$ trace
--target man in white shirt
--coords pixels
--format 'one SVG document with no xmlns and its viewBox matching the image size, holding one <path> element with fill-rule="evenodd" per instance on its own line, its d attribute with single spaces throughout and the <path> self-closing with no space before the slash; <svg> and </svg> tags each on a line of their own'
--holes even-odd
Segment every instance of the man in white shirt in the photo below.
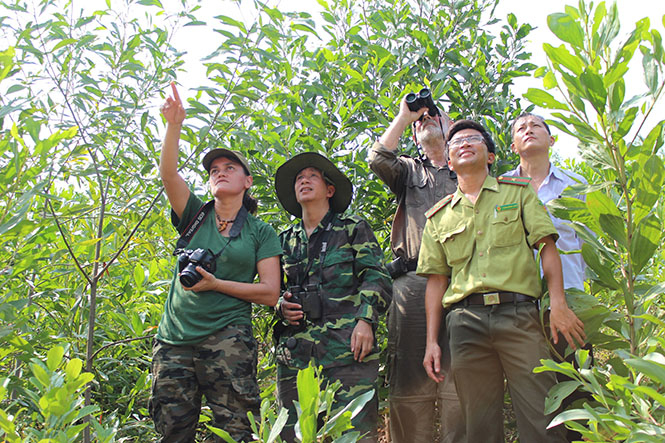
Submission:
<svg viewBox="0 0 665 443">
<path fill-rule="evenodd" d="M 550 147 L 554 145 L 554 138 L 551 134 L 549 127 L 542 117 L 529 113 L 524 113 L 514 121 L 511 129 L 513 141 L 511 145 L 512 150 L 520 156 L 520 165 L 515 169 L 503 175 L 530 177 L 532 185 L 543 204 L 560 197 L 566 187 L 580 183 L 586 183 L 586 179 L 571 171 L 563 170 L 549 162 Z M 585 264 L 580 253 L 561 255 L 564 280 L 564 288 L 576 288 L 584 291 L 585 269 Z M 553 223 L 559 234 L 559 238 L 556 243 L 558 249 L 564 251 L 581 250 L 582 242 L 572 227 L 564 220 L 551 216 Z"/>
<path fill-rule="evenodd" d="M 563 170 L 550 163 L 550 150 L 555 141 L 547 124 L 542 117 L 529 113 L 522 113 L 513 123 L 511 127 L 512 142 L 511 149 L 520 156 L 520 166 L 504 175 L 509 176 L 531 177 L 531 184 L 543 204 L 560 197 L 566 187 L 580 183 L 586 183 L 586 179 L 571 171 Z M 562 266 L 564 285 L 565 289 L 575 288 L 584 291 L 585 265 L 581 253 L 560 254 Z M 557 248 L 562 251 L 581 251 L 582 242 L 569 222 L 550 215 L 553 223 L 559 234 L 559 238 L 556 242 Z M 579 399 L 587 399 L 588 395 L 583 395 L 579 392 L 575 392 L 563 402 L 563 408 Z M 565 356 L 566 346 L 566 341 L 560 338 L 557 345 L 551 344 L 559 355 Z M 582 435 L 570 430 L 566 434 L 569 441 L 579 440 Z M 561 375 L 557 374 L 558 382 L 564 381 Z M 570 356 L 567 361 L 574 362 L 574 356 Z M 591 351 L 591 347 L 588 345 L 583 348 Z"/>
</svg>

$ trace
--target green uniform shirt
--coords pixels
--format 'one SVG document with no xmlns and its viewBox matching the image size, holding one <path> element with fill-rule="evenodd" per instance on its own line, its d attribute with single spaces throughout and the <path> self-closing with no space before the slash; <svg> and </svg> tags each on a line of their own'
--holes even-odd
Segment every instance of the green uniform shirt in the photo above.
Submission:
<svg viewBox="0 0 665 443">
<path fill-rule="evenodd" d="M 184 290 L 178 278 L 177 264 L 157 334 L 158 339 L 171 345 L 186 345 L 200 342 L 210 335 L 229 325 L 251 324 L 251 303 L 225 294 L 213 291 L 196 292 Z M 225 248 L 217 259 L 215 276 L 220 279 L 248 283 L 252 283 L 257 273 L 256 263 L 262 259 L 280 255 L 281 251 L 279 240 L 273 228 L 249 214 L 239 235 L 232 239 L 223 236 L 218 232 L 214 213 L 210 213 L 206 217 L 186 248 L 192 250 L 199 248 L 208 249 L 215 254 Z M 191 192 L 181 220 L 173 220 L 179 233 L 183 231 L 204 203 Z"/>
<path fill-rule="evenodd" d="M 538 298 L 541 294 L 539 282 L 539 270 L 531 250 L 538 241 L 549 235 L 556 239 L 558 235 L 546 210 L 527 180 L 516 178 L 501 178 L 505 180 L 511 179 L 512 183 L 503 183 L 491 176 L 487 176 L 475 204 L 471 203 L 458 188 L 456 192 L 433 207 L 428 213 L 429 217 L 424 230 L 417 271 L 419 275 L 439 274 L 450 277 L 450 282 L 442 300 L 445 307 L 462 300 L 470 294 L 500 291 L 515 292 Z"/>
<path fill-rule="evenodd" d="M 379 321 L 379 315 L 385 312 L 392 299 L 392 283 L 382 262 L 383 255 L 369 224 L 359 217 L 328 213 L 308 239 L 302 220 L 281 233 L 279 238 L 283 249 L 282 264 L 288 287 L 300 284 L 318 286 L 321 305 L 322 318 L 307 323 L 304 329 L 289 327 L 280 335 L 277 346 L 277 362 L 291 368 L 300 369 L 306 368 L 310 361 L 327 368 L 352 364 L 354 360 L 350 348 L 351 334 L 360 318 L 376 326 Z M 325 223 L 329 218 L 332 225 L 327 241 L 325 254 L 321 263 L 322 251 L 316 248 L 319 237 L 325 235 Z M 363 361 L 378 359 L 378 352 L 372 352 Z M 308 270 L 308 260 L 313 260 Z"/>
</svg>

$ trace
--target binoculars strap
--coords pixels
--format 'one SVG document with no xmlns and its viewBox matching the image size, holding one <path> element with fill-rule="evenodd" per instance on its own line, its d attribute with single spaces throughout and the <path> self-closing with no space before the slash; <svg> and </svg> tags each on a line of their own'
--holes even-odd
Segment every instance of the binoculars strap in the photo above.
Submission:
<svg viewBox="0 0 665 443">
<path fill-rule="evenodd" d="M 323 219 L 323 224 L 326 226 L 324 232 L 318 236 L 313 247 L 314 250 L 319 249 L 319 272 L 322 273 L 322 267 L 327 248 L 327 244 L 332 228 L 332 224 L 335 213 L 331 212 Z M 313 257 L 308 256 L 307 265 L 303 273 L 298 272 L 299 280 L 296 285 L 301 286 L 308 278 L 313 261 Z M 298 250 L 302 249 L 299 243 Z"/>
</svg>

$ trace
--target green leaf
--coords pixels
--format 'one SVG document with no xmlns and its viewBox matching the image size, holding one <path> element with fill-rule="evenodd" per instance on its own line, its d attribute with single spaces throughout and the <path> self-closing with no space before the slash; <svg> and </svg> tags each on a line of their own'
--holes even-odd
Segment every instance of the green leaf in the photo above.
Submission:
<svg viewBox="0 0 665 443">
<path fill-rule="evenodd" d="M 592 104 L 597 111 L 601 114 L 605 113 L 605 108 L 607 97 L 607 92 L 606 87 L 603 82 L 603 78 L 594 72 L 587 70 L 585 70 L 580 77 L 580 80 L 586 92 L 586 97 Z"/>
<path fill-rule="evenodd" d="M 162 3 L 158 0 L 138 0 L 138 3 L 142 5 L 149 6 L 156 6 L 162 9 L 163 9 Z"/>
<path fill-rule="evenodd" d="M 15 51 L 14 47 L 10 47 L 4 51 L 0 51 L 0 81 L 6 78 L 7 74 L 13 69 L 14 65 L 14 61 Z M 11 93 L 13 87 L 11 87 L 7 93 Z"/>
<path fill-rule="evenodd" d="M 531 102 L 538 106 L 551 109 L 556 109 L 569 110 L 567 105 L 555 99 L 552 95 L 547 92 L 540 89 L 529 88 L 527 92 L 524 96 L 526 98 Z"/>
<path fill-rule="evenodd" d="M 626 230 L 623 217 L 621 213 L 614 202 L 602 192 L 598 191 L 587 194 L 587 207 L 594 218 L 599 224 L 604 231 L 611 239 L 616 241 L 623 247 L 627 246 Z"/>
<path fill-rule="evenodd" d="M 633 176 L 633 187 L 635 190 L 635 198 L 633 206 L 633 217 L 634 223 L 639 223 L 645 216 L 651 212 L 661 196 L 663 186 L 665 183 L 665 167 L 661 158 L 656 155 L 651 155 L 644 161 L 638 163 L 638 167 L 634 169 Z"/>
<path fill-rule="evenodd" d="M 599 278 L 598 282 L 604 286 L 615 290 L 620 288 L 619 284 L 615 279 L 611 268 L 601 261 L 600 257 L 594 248 L 587 243 L 582 244 L 582 256 L 587 266 L 591 268 Z"/>
<path fill-rule="evenodd" d="M 575 379 L 570 381 L 566 381 L 560 382 L 551 388 L 545 402 L 545 415 L 550 414 L 557 411 L 560 407 L 563 400 L 578 389 L 583 384 Z"/>
<path fill-rule="evenodd" d="M 50 371 L 55 371 L 59 366 L 62 361 L 64 354 L 64 349 L 60 346 L 55 346 L 48 351 L 47 358 L 47 366 Z"/>
<path fill-rule="evenodd" d="M 224 24 L 225 24 L 238 28 L 241 32 L 245 33 L 247 32 L 245 27 L 243 23 L 239 21 L 228 16 L 223 15 L 219 15 L 214 17 Z"/>
<path fill-rule="evenodd" d="M 235 440 L 234 440 L 228 432 L 222 429 L 214 427 L 214 426 L 206 424 L 206 427 L 215 435 L 219 437 L 224 441 L 228 443 L 239 443 Z"/>
<path fill-rule="evenodd" d="M 596 417 L 589 411 L 582 409 L 571 409 L 563 412 L 557 415 L 548 426 L 548 430 L 552 428 L 569 421 L 584 420 L 595 420 Z"/>
<path fill-rule="evenodd" d="M 556 77 L 553 72 L 549 71 L 548 71 L 543 78 L 543 85 L 545 89 L 552 89 L 556 87 L 558 83 L 556 79 Z"/>
<path fill-rule="evenodd" d="M 553 33 L 561 40 L 571 44 L 574 47 L 578 49 L 583 49 L 584 43 L 584 32 L 581 26 L 570 15 L 563 13 L 555 13 L 548 16 L 547 20 L 548 26 Z"/>
<path fill-rule="evenodd" d="M 623 80 L 623 76 L 628 72 L 628 63 L 626 62 L 624 63 L 618 63 L 612 66 L 610 70 L 603 76 L 603 83 L 605 87 L 608 88 L 618 81 Z"/>
<path fill-rule="evenodd" d="M 659 85 L 659 63 L 655 60 L 651 54 L 644 54 L 642 61 L 644 73 L 645 83 L 649 89 L 649 93 L 653 95 L 657 94 L 658 89 Z"/>
<path fill-rule="evenodd" d="M 279 412 L 278 416 L 270 429 L 270 433 L 265 443 L 273 443 L 279 436 L 288 419 L 288 410 L 282 407 Z"/>
<path fill-rule="evenodd" d="M 662 227 L 660 220 L 653 214 L 642 219 L 638 225 L 633 235 L 631 246 L 631 255 L 633 266 L 633 270 L 634 274 L 639 274 L 652 257 L 657 248 L 661 245 Z"/>
<path fill-rule="evenodd" d="M 40 365 L 34 362 L 31 366 L 32 372 L 35 377 L 40 384 L 42 388 L 50 386 L 50 378 L 48 374 L 44 368 Z"/>
<path fill-rule="evenodd" d="M 138 287 L 143 286 L 143 285 L 145 278 L 145 272 L 140 263 L 137 263 L 134 268 L 134 272 L 133 274 L 134 280 L 136 284 Z"/>
<path fill-rule="evenodd" d="M 80 375 L 83 364 L 82 359 L 74 358 L 69 360 L 66 366 L 65 371 L 67 377 L 74 379 Z"/>
<path fill-rule="evenodd" d="M 627 377 L 630 375 L 629 368 L 625 364 L 623 360 L 619 357 L 613 357 L 608 360 L 608 363 L 617 374 L 623 377 Z"/>
<path fill-rule="evenodd" d="M 315 369 L 310 365 L 309 367 L 298 371 L 297 378 L 298 402 L 300 406 L 300 413 L 298 418 L 298 422 L 303 441 L 314 441 L 317 433 L 318 401 L 320 390 L 318 378 L 315 375 Z"/>
<path fill-rule="evenodd" d="M 575 75 L 581 75 L 584 70 L 584 66 L 578 57 L 570 53 L 565 46 L 555 47 L 546 43 L 542 45 L 548 58 L 554 63 L 564 67 L 571 71 Z"/>
<path fill-rule="evenodd" d="M 659 148 L 663 145 L 663 129 L 665 126 L 665 120 L 661 120 L 657 125 L 655 125 L 644 140 L 643 146 L 649 150 L 649 155 L 654 155 Z"/>
<path fill-rule="evenodd" d="M 653 353 L 647 355 L 642 358 L 630 358 L 625 360 L 625 363 L 632 368 L 648 376 L 652 381 L 661 386 L 665 386 L 665 355 L 658 353 Z"/>
<path fill-rule="evenodd" d="M 51 51 L 55 51 L 65 46 L 70 45 L 77 42 L 79 40 L 72 38 L 68 38 L 62 40 L 57 44 L 53 47 Z"/>
<path fill-rule="evenodd" d="M 33 187 L 21 196 L 21 198 L 13 204 L 13 209 L 14 215 L 6 222 L 0 226 L 0 235 L 4 234 L 16 227 L 25 219 L 26 215 L 32 206 L 32 200 L 43 188 L 46 183 L 42 182 Z"/>
<path fill-rule="evenodd" d="M 555 216 L 555 217 L 580 223 L 587 226 L 595 231 L 599 231 L 599 226 L 594 226 L 595 220 L 588 208 L 586 202 L 576 197 L 563 197 L 552 200 L 547 203 L 547 207 L 551 214 Z"/>
<path fill-rule="evenodd" d="M 662 394 L 655 389 L 651 387 L 647 386 L 637 386 L 633 392 L 637 392 L 645 394 L 654 400 L 661 405 L 661 407 L 665 406 L 665 395 Z"/>
<path fill-rule="evenodd" d="M 625 96 L 625 82 L 623 78 L 616 80 L 609 88 L 609 104 L 611 112 L 616 112 L 622 107 Z"/>
<path fill-rule="evenodd" d="M 618 127 L 617 132 L 619 138 L 621 138 L 628 134 L 631 129 L 634 122 L 636 118 L 638 111 L 638 107 L 631 107 L 626 111 L 624 116 L 621 120 Z"/>
</svg>

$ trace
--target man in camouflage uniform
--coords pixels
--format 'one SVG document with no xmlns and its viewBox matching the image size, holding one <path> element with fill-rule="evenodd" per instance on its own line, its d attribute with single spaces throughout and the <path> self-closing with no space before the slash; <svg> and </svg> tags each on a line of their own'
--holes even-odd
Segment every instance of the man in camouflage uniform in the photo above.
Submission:
<svg viewBox="0 0 665 443">
<path fill-rule="evenodd" d="M 546 428 L 553 417 L 544 415 L 545 397 L 556 381 L 552 372 L 534 374 L 533 369 L 549 356 L 546 340 L 541 330 L 536 301 L 541 295 L 537 263 L 531 249 L 541 247 L 542 266 L 550 294 L 552 335 L 556 343 L 559 331 L 573 348 L 585 339 L 583 324 L 567 306 L 564 293 L 560 258 L 555 245 L 557 233 L 546 210 L 525 178 L 517 177 L 491 177 L 487 166 L 495 161 L 494 144 L 486 129 L 475 121 L 461 120 L 452 125 L 448 133 L 449 163 L 458 176 L 458 190 L 428 211 L 418 264 L 417 273 L 428 278 L 426 291 L 427 343 L 424 365 L 429 376 L 438 383 L 443 380 L 440 364 L 441 350 L 437 339 L 444 307 L 451 309 L 446 319 L 451 357 L 451 368 L 466 423 L 467 442 L 504 442 L 502 408 L 504 396 L 504 375 L 507 380 L 516 416 L 520 442 L 565 442 L 559 430 Z"/>
<path fill-rule="evenodd" d="M 289 410 L 289 420 L 282 436 L 288 441 L 294 441 L 294 424 L 297 418 L 293 401 L 297 399 L 296 378 L 298 370 L 306 368 L 310 362 L 317 366 L 322 366 L 324 380 L 342 382 L 342 389 L 337 393 L 335 409 L 340 409 L 355 397 L 374 389 L 375 396 L 352 421 L 355 429 L 365 435 L 364 441 L 377 441 L 378 397 L 376 392 L 379 358 L 375 337 L 379 317 L 388 307 L 391 297 L 391 285 L 387 272 L 381 263 L 382 252 L 368 223 L 356 216 L 342 216 L 351 201 L 352 183 L 326 158 L 316 153 L 307 152 L 297 155 L 282 165 L 277 171 L 275 180 L 278 198 L 286 210 L 302 220 L 280 234 L 283 251 L 282 262 L 288 289 L 275 309 L 287 325 L 277 339 L 278 383 L 278 394 L 281 405 Z"/>
<path fill-rule="evenodd" d="M 426 279 L 415 273 L 426 218 L 424 213 L 438 201 L 456 190 L 456 175 L 448 168 L 445 136 L 450 124 L 450 118 L 443 112 L 436 116 L 430 116 L 426 107 L 414 112 L 410 111 L 404 97 L 397 115 L 386 131 L 374 145 L 369 157 L 369 166 L 396 196 L 397 206 L 391 233 L 391 247 L 396 259 L 387 266 L 393 278 L 393 301 L 388 312 L 388 374 L 390 409 L 390 433 L 394 443 L 432 443 L 437 432 L 440 443 L 454 443 L 464 439 L 464 422 L 452 377 L 447 377 L 443 383 L 433 383 L 422 368 L 426 342 L 425 295 Z M 398 154 L 398 141 L 409 125 L 413 126 L 414 137 L 424 154 L 415 158 Z M 441 363 L 446 373 L 450 363 L 445 327 L 440 329 L 439 344 L 444 351 Z"/>
</svg>

